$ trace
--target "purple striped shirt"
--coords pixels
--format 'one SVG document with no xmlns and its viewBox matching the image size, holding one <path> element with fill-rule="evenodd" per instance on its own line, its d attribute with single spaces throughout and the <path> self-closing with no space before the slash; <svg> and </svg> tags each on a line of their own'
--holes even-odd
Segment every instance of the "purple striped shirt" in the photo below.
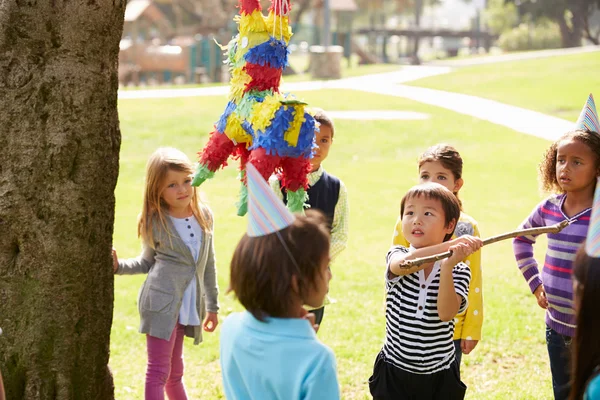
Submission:
<svg viewBox="0 0 600 400">
<path fill-rule="evenodd" d="M 553 225 L 566 219 L 574 221 L 560 232 L 556 234 L 548 234 L 548 247 L 543 267 L 540 275 L 537 263 L 533 254 L 533 246 L 537 236 L 521 236 L 514 239 L 513 247 L 518 266 L 533 293 L 539 285 L 543 283 L 548 299 L 548 308 L 546 314 L 546 324 L 559 333 L 572 337 L 575 333 L 575 318 L 573 308 L 573 299 L 571 275 L 573 262 L 578 248 L 585 239 L 590 222 L 591 208 L 586 209 L 570 218 L 565 215 L 562 208 L 566 195 L 562 194 L 547 199 L 540 203 L 526 220 L 521 224 L 521 228 L 527 228 L 547 226 Z"/>
</svg>

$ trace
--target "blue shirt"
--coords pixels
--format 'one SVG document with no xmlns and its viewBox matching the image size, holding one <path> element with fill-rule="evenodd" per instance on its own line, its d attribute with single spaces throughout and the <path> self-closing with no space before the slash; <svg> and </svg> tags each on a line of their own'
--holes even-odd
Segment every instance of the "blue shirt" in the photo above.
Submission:
<svg viewBox="0 0 600 400">
<path fill-rule="evenodd" d="M 300 318 L 269 318 L 264 322 L 260 322 L 248 312 L 230 314 L 222 324 L 220 340 L 221 366 L 226 397 L 231 400 L 302 400 L 306 399 L 333 400 L 340 399 L 339 386 L 337 377 L 335 357 L 332 351 L 318 340 L 313 329 L 308 321 Z"/>
<path fill-rule="evenodd" d="M 600 400 L 600 375 L 597 375 L 591 379 L 586 388 L 584 395 L 584 400 Z"/>
</svg>

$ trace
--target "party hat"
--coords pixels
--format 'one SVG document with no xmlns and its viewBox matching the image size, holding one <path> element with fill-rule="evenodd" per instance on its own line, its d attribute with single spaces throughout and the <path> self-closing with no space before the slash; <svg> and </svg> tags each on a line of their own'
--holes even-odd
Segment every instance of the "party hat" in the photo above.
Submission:
<svg viewBox="0 0 600 400">
<path fill-rule="evenodd" d="M 600 134 L 600 125 L 594 99 L 592 94 L 590 94 L 577 121 L 576 125 L 576 129 L 581 129 L 595 132 Z"/>
<path fill-rule="evenodd" d="M 269 234 L 282 230 L 293 223 L 295 219 L 294 215 L 290 213 L 281 200 L 277 198 L 268 184 L 258 171 L 251 163 L 246 163 L 246 172 L 248 192 L 248 223 L 247 234 L 251 237 L 263 236 Z"/>
<path fill-rule="evenodd" d="M 591 219 L 588 230 L 586 243 L 585 248 L 587 254 L 591 257 L 600 258 L 600 176 L 596 183 L 596 187 L 592 209 L 591 215 Z"/>
</svg>

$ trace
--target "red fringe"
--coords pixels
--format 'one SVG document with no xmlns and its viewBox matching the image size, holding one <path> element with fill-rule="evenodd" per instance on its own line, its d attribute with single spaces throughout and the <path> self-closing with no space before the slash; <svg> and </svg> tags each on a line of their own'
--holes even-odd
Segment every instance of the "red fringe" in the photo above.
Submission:
<svg viewBox="0 0 600 400">
<path fill-rule="evenodd" d="M 309 158 L 302 157 L 298 158 L 284 157 L 281 161 L 282 173 L 281 186 L 290 191 L 296 191 L 302 186 L 306 191 L 308 188 L 308 180 L 307 176 L 311 171 L 312 167 Z"/>
<path fill-rule="evenodd" d="M 226 166 L 228 157 L 231 155 L 234 149 L 234 144 L 226 135 L 215 130 L 216 131 L 211 132 L 209 140 L 202 151 L 199 153 L 199 163 L 207 166 L 208 169 L 214 172 L 219 169 Z"/>
<path fill-rule="evenodd" d="M 258 170 L 265 180 L 269 181 L 268 180 L 271 175 L 275 170 L 281 161 L 281 157 L 273 155 L 267 155 L 265 148 L 259 148 L 251 151 L 248 161 Z"/>
<path fill-rule="evenodd" d="M 245 70 L 252 79 L 246 86 L 245 92 L 252 90 L 263 91 L 268 90 L 272 90 L 275 92 L 279 92 L 279 87 L 282 73 L 282 69 L 275 68 L 248 63 L 244 68 Z"/>
<path fill-rule="evenodd" d="M 250 14 L 254 11 L 263 9 L 261 7 L 260 0 L 239 0 L 240 15 L 242 15 L 242 13 L 246 14 Z"/>
<path fill-rule="evenodd" d="M 272 0 L 272 4 L 269 8 L 269 12 L 274 10 L 276 15 L 288 15 L 290 11 L 291 7 L 291 0 L 287 5 L 283 3 L 283 8 L 282 6 L 280 11 L 280 9 L 279 3 L 276 10 L 275 11 L 274 2 L 279 0 Z"/>
</svg>

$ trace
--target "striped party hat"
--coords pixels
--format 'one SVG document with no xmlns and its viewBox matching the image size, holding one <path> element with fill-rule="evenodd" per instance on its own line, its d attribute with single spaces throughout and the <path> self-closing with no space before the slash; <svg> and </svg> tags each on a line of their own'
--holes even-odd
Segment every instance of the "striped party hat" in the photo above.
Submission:
<svg viewBox="0 0 600 400">
<path fill-rule="evenodd" d="M 600 178 L 597 179 L 596 187 L 592 209 L 590 222 L 588 230 L 586 243 L 585 248 L 587 254 L 591 257 L 596 258 L 600 258 Z"/>
<path fill-rule="evenodd" d="M 594 99 L 592 94 L 590 94 L 577 121 L 576 125 L 576 129 L 581 129 L 590 131 L 600 133 L 600 125 Z"/>
<path fill-rule="evenodd" d="M 255 167 L 250 163 L 246 163 L 246 172 L 248 192 L 248 225 L 247 232 L 248 236 L 253 237 L 263 236 L 269 234 L 282 230 L 293 223 L 295 218 L 285 206 L 281 200 L 277 198 L 268 184 Z"/>
</svg>

